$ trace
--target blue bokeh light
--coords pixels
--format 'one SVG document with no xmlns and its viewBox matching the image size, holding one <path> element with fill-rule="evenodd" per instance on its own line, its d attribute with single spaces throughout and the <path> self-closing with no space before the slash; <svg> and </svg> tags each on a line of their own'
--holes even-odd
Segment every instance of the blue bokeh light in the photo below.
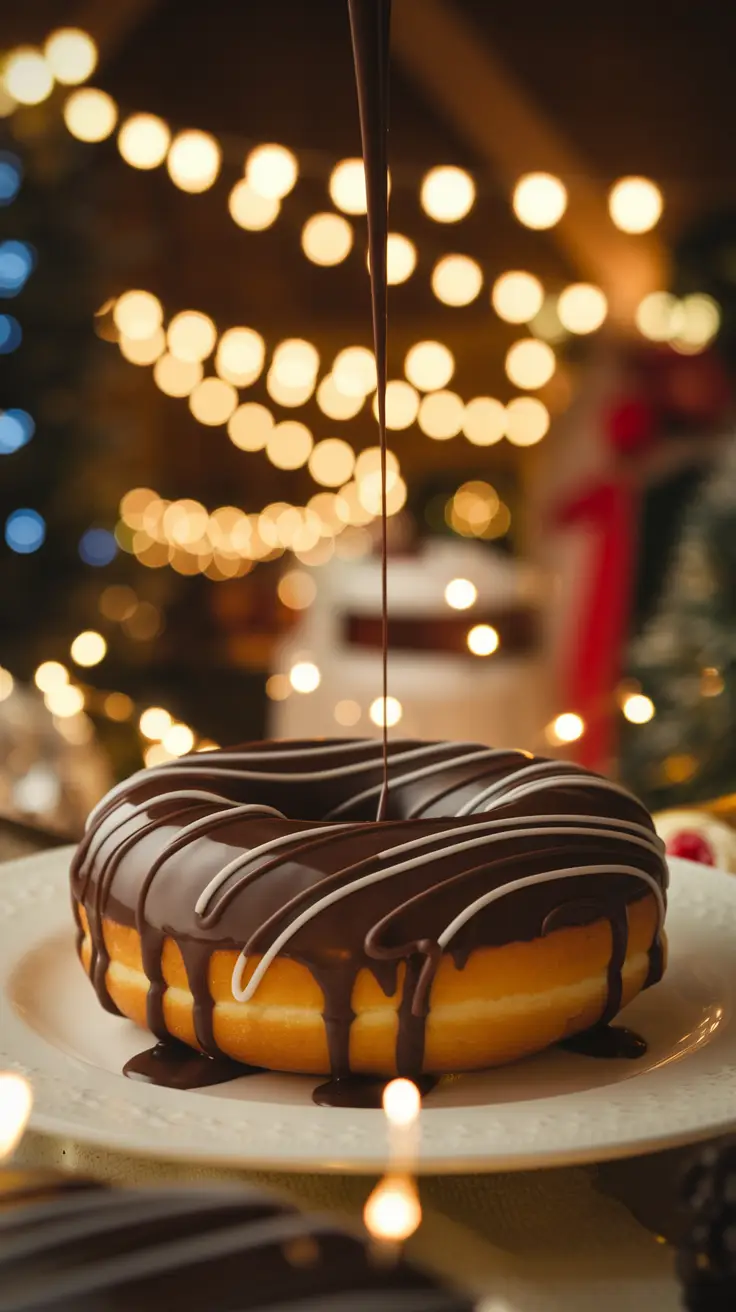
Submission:
<svg viewBox="0 0 736 1312">
<path fill-rule="evenodd" d="M 22 331 L 20 323 L 14 316 L 6 314 L 0 314 L 0 354 L 9 354 L 18 348 L 22 340 Z"/>
<path fill-rule="evenodd" d="M 0 243 L 0 296 L 8 297 L 16 295 L 23 287 L 35 265 L 35 252 L 29 243 L 15 240 L 7 240 Z"/>
<path fill-rule="evenodd" d="M 8 205 L 14 200 L 21 186 L 23 171 L 20 159 L 12 152 L 0 151 L 0 206 Z"/>
<path fill-rule="evenodd" d="M 79 555 L 85 564 L 95 567 L 103 567 L 111 563 L 118 551 L 118 545 L 112 532 L 104 528 L 94 527 L 86 530 L 79 542 Z"/>
<path fill-rule="evenodd" d="M 12 512 L 8 517 L 5 524 L 5 540 L 10 549 L 19 554 L 29 554 L 34 552 L 42 546 L 46 536 L 46 526 L 43 518 L 35 509 L 23 508 Z"/>
<path fill-rule="evenodd" d="M 31 415 L 23 409 L 11 409 L 4 411 L 0 411 L 0 454 L 10 454 L 18 450 L 29 442 L 35 433 L 35 423 Z"/>
</svg>

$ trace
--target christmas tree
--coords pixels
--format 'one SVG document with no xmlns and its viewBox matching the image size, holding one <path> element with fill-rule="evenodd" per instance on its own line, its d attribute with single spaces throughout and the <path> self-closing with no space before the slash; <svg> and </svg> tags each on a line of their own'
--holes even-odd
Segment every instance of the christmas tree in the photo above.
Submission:
<svg viewBox="0 0 736 1312">
<path fill-rule="evenodd" d="M 665 530 L 676 522 L 678 534 L 661 587 L 649 593 L 649 608 L 628 650 L 627 673 L 654 705 L 654 716 L 647 724 L 624 724 L 621 745 L 621 771 L 623 779 L 654 807 L 667 807 L 706 800 L 736 790 L 736 497 L 736 435 L 731 435 L 732 420 L 719 414 L 712 424 L 701 424 L 703 445 L 717 432 L 724 433 L 705 477 L 692 470 L 689 489 L 664 521 Z M 684 237 L 676 252 L 674 290 L 679 295 L 705 291 L 719 306 L 720 326 L 715 345 L 725 376 L 732 378 L 736 347 L 736 214 L 726 213 L 708 217 Z M 665 535 L 661 516 L 654 528 L 660 542 Z M 684 377 L 684 361 L 677 376 Z"/>
<path fill-rule="evenodd" d="M 627 725 L 623 743 L 624 774 L 627 782 L 657 807 L 705 799 L 736 789 L 736 557 L 736 440 L 730 439 L 688 511 L 681 538 L 658 608 L 631 646 L 630 671 L 654 704 L 655 716 L 647 726 Z"/>
</svg>

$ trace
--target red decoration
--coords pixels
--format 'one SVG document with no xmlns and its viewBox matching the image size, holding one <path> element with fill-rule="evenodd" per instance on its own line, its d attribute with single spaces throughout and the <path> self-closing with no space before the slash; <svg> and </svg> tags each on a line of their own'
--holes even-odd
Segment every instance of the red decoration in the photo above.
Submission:
<svg viewBox="0 0 736 1312">
<path fill-rule="evenodd" d="M 573 638 L 565 703 L 582 716 L 587 729 L 576 747 L 576 758 L 591 769 L 605 766 L 612 752 L 612 721 L 609 706 L 610 695 L 619 680 L 627 622 L 634 549 L 633 529 L 636 519 L 636 495 L 631 481 L 623 480 L 618 483 L 601 483 L 564 507 L 558 514 L 558 523 L 588 522 L 596 526 L 597 532 L 586 602 L 583 607 L 581 629 Z"/>
<path fill-rule="evenodd" d="M 646 486 L 650 454 L 680 433 L 711 427 L 724 420 L 732 397 L 728 379 L 716 355 L 682 356 L 667 348 L 641 351 L 630 360 L 633 393 L 619 402 L 607 417 L 606 436 L 611 453 L 610 472 L 557 509 L 553 519 L 559 526 L 586 522 L 596 529 L 588 591 L 581 613 L 580 631 L 572 636 L 564 697 L 566 706 L 582 716 L 587 729 L 574 750 L 578 760 L 592 769 L 606 769 L 614 753 L 614 689 L 619 680 L 627 634 L 634 567 L 640 491 Z"/>
<path fill-rule="evenodd" d="M 701 835 L 695 831 L 684 830 L 669 839 L 666 843 L 666 850 L 669 855 L 714 867 L 716 863 L 714 852 L 709 842 Z"/>
<path fill-rule="evenodd" d="M 607 425 L 609 441 L 614 450 L 623 455 L 627 455 L 652 445 L 656 438 L 656 413 L 651 404 L 643 398 L 632 398 L 621 403 L 612 410 Z"/>
</svg>

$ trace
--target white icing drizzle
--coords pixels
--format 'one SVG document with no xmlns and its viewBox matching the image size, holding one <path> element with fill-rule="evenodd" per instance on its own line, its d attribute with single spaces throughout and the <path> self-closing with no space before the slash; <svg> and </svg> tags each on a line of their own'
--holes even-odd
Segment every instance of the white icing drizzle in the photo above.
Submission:
<svg viewBox="0 0 736 1312">
<path fill-rule="evenodd" d="M 374 758 L 333 767 L 329 769 L 279 773 L 271 770 L 261 771 L 250 769 L 235 770 L 211 768 L 206 763 L 212 754 L 202 753 L 180 758 L 176 763 L 167 763 L 138 771 L 128 779 L 114 786 L 91 812 L 87 822 L 88 829 L 100 812 L 116 802 L 119 796 L 130 791 L 131 787 L 151 779 L 180 778 L 181 769 L 196 768 L 199 775 L 212 780 L 233 778 L 263 782 L 307 783 L 359 773 L 380 766 L 380 759 L 375 755 L 376 741 L 371 739 L 359 741 L 358 746 L 369 745 L 374 748 Z M 404 763 L 445 748 L 456 748 L 473 744 L 432 743 L 390 754 L 390 767 Z M 259 760 L 280 759 L 293 757 L 300 748 L 287 752 L 275 753 L 273 758 L 267 753 L 252 753 L 252 759 Z M 241 760 L 248 759 L 248 754 L 232 753 L 218 753 L 217 759 Z M 315 755 L 334 750 L 330 747 L 304 749 L 306 754 Z M 444 758 L 438 768 L 451 763 L 454 758 Z M 380 784 L 368 794 L 380 791 Z"/>
<path fill-rule="evenodd" d="M 193 789 L 167 793 L 138 803 L 129 803 L 129 810 L 121 806 L 116 814 L 114 808 L 105 819 L 111 821 L 110 827 L 106 829 L 101 826 L 90 843 L 86 856 L 87 861 L 95 859 L 99 853 L 103 845 L 131 820 L 147 811 L 159 809 L 173 799 L 178 801 L 189 800 L 215 804 L 220 807 L 229 808 L 236 804 L 218 794 Z"/>
<path fill-rule="evenodd" d="M 213 896 L 228 878 L 253 861 L 278 849 L 311 837 L 318 838 L 336 833 L 346 833 L 346 827 L 344 823 L 328 826 L 316 822 L 312 828 L 288 833 L 268 841 L 238 855 L 211 879 L 195 903 L 195 912 L 200 915 L 204 915 Z"/>
<path fill-rule="evenodd" d="M 440 828 L 394 845 L 365 858 L 382 866 L 320 896 L 295 917 L 264 952 L 246 986 L 241 981 L 248 959 L 244 946 L 232 972 L 232 993 L 237 1002 L 251 1000 L 271 963 L 301 928 L 331 906 L 363 888 L 405 872 L 476 848 L 489 847 L 509 839 L 576 837 L 618 841 L 637 846 L 651 856 L 662 858 L 663 843 L 652 830 L 634 820 L 592 815 L 515 815 L 504 818 L 470 820 L 557 789 L 597 789 L 638 802 L 625 788 L 609 780 L 584 772 L 572 761 L 535 761 L 527 757 L 521 766 L 483 786 Z M 259 752 L 221 752 L 215 759 L 197 754 L 137 774 L 111 791 L 92 813 L 89 823 L 102 820 L 85 857 L 94 860 L 105 842 L 136 816 L 180 803 L 202 803 L 216 809 L 178 828 L 154 860 L 157 869 L 177 850 L 201 836 L 212 837 L 212 829 L 242 817 L 266 817 L 289 822 L 274 806 L 238 802 L 206 787 L 226 785 L 229 780 L 313 785 L 346 776 L 357 776 L 380 765 L 379 745 L 373 738 L 340 743 L 287 745 Z M 335 807 L 323 820 L 279 835 L 233 857 L 208 881 L 194 905 L 198 917 L 217 912 L 212 901 L 230 878 L 246 871 L 256 877 L 272 855 L 306 842 L 350 833 L 353 826 L 336 817 L 380 794 L 381 782 L 354 793 Z M 425 743 L 404 747 L 397 743 L 390 757 L 393 790 L 446 772 L 442 795 L 466 788 L 471 780 L 454 779 L 454 769 L 510 757 L 509 749 L 492 749 L 469 743 Z M 636 865 L 602 864 L 547 870 L 506 882 L 468 904 L 446 927 L 436 942 L 443 950 L 459 930 L 483 908 L 525 887 L 590 874 L 621 874 L 637 878 L 656 895 L 660 928 L 664 915 L 664 898 L 656 879 Z M 151 779 L 183 783 L 192 769 L 206 784 L 202 789 L 182 787 L 134 802 L 130 797 L 130 788 Z M 269 767 L 286 760 L 297 763 L 302 755 L 309 761 L 349 751 L 361 753 L 361 759 L 325 768 L 283 772 Z M 422 758 L 432 755 L 440 758 L 422 765 Z M 328 879 L 344 874 L 336 869 Z"/>
<path fill-rule="evenodd" d="M 393 789 L 415 782 L 445 769 L 508 755 L 508 751 L 501 749 L 483 749 L 435 762 L 430 765 L 400 775 L 391 781 Z M 347 809 L 381 792 L 382 785 L 378 784 L 351 797 L 331 810 L 326 818 L 331 819 Z M 462 779 L 456 785 L 457 790 L 463 786 Z M 464 814 L 461 810 L 457 815 Z"/>
<path fill-rule="evenodd" d="M 260 959 L 252 976 L 244 988 L 240 985 L 247 958 L 244 947 L 235 964 L 232 977 L 232 994 L 237 1001 L 247 1002 L 252 998 L 262 979 L 275 957 L 298 931 L 328 907 L 365 887 L 385 880 L 403 872 L 467 850 L 501 841 L 508 836 L 508 827 L 505 823 L 498 833 L 484 833 L 440 849 L 435 849 L 357 878 L 344 887 L 332 890 L 298 915 L 276 938 Z M 593 836 L 600 838 L 626 839 L 659 854 L 659 849 L 645 840 L 615 828 L 607 829 L 589 825 L 565 826 L 565 817 L 559 817 L 562 822 L 546 828 L 524 822 L 523 833 L 525 837 L 545 837 L 559 835 Z M 656 891 L 661 925 L 664 915 L 664 900 L 655 880 L 646 872 L 633 867 L 616 867 L 612 866 L 595 867 L 596 872 L 627 873 L 640 878 Z M 557 870 L 526 877 L 524 887 L 556 878 Z M 388 859 L 416 845 L 412 842 L 387 849 L 378 856 L 382 859 Z M 512 881 L 486 896 L 491 901 L 511 890 L 518 881 Z M 580 867 L 572 873 L 585 874 L 588 868 Z M 480 898 L 478 908 L 485 904 Z"/>
<path fill-rule="evenodd" d="M 664 918 L 665 908 L 661 891 L 657 882 L 649 873 L 629 865 L 599 864 L 559 869 L 516 879 L 479 897 L 460 912 L 438 937 L 438 945 L 444 949 L 458 931 L 483 908 L 520 889 L 545 882 L 588 875 L 618 874 L 636 877 L 646 882 L 654 894 L 657 901 L 659 914 L 658 929 L 660 929 Z"/>
<path fill-rule="evenodd" d="M 315 824 L 312 828 L 289 833 L 270 840 L 238 855 L 211 879 L 196 901 L 195 910 L 198 915 L 204 915 L 215 893 L 229 878 L 260 858 L 299 841 L 346 832 L 345 823 L 334 825 Z M 553 824 L 560 821 L 588 826 L 573 832 L 599 834 L 605 830 L 620 829 L 624 835 L 639 836 L 639 841 L 655 853 L 663 850 L 664 844 L 653 831 L 633 821 L 603 818 L 598 822 L 595 817 L 575 816 L 540 815 L 534 818 L 541 824 Z M 468 833 L 467 827 L 463 826 L 430 833 L 396 847 L 377 852 L 375 859 L 384 861 L 397 851 L 407 852 L 417 848 L 436 845 L 439 840 Z M 514 817 L 507 820 L 490 820 L 474 826 L 472 833 L 486 832 L 503 827 L 505 832 L 513 832 L 517 829 L 526 832 L 528 821 L 523 817 Z"/>
<path fill-rule="evenodd" d="M 553 776 L 547 779 L 538 779 L 519 785 L 508 793 L 492 799 L 491 804 L 482 809 L 486 812 L 499 808 L 513 802 L 519 801 L 536 793 L 543 792 L 562 784 L 566 787 L 591 787 L 616 792 L 635 801 L 632 795 L 624 788 L 610 781 L 590 775 L 579 774 Z"/>
</svg>

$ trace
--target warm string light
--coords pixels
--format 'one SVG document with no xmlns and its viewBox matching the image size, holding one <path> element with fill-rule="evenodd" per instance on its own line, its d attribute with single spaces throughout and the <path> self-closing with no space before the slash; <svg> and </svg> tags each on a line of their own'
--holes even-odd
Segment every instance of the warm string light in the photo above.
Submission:
<svg viewBox="0 0 736 1312">
<path fill-rule="evenodd" d="M 635 315 L 637 328 L 643 336 L 652 341 L 669 343 L 676 350 L 684 354 L 694 354 L 703 351 L 715 338 L 721 326 L 721 311 L 717 302 L 711 297 L 702 293 L 694 293 L 679 299 L 669 292 L 652 292 L 640 302 Z"/>
<path fill-rule="evenodd" d="M 476 261 L 465 255 L 446 255 L 434 265 L 431 282 L 433 292 L 438 299 L 448 305 L 457 307 L 468 305 L 479 296 L 483 283 L 483 271 Z"/>
<path fill-rule="evenodd" d="M 498 316 L 507 322 L 517 324 L 528 322 L 534 318 L 541 308 L 544 298 L 544 290 L 540 281 L 532 274 L 521 271 L 509 271 L 499 276 L 494 283 L 491 292 L 491 302 Z"/>
<path fill-rule="evenodd" d="M 315 214 L 306 221 L 302 229 L 301 242 L 303 252 L 312 263 L 325 267 L 333 266 L 342 262 L 350 253 L 354 240 L 353 230 L 349 222 L 340 215 L 328 212 Z"/>
<path fill-rule="evenodd" d="M 545 735 L 550 744 L 558 746 L 575 742 L 581 738 L 585 731 L 585 723 L 582 717 L 574 712 L 562 712 L 546 728 Z"/>
<path fill-rule="evenodd" d="M 0 1072 L 0 1162 L 10 1158 L 20 1142 L 29 1120 L 33 1102 L 32 1090 L 28 1081 L 21 1075 L 11 1072 Z"/>
<path fill-rule="evenodd" d="M 420 191 L 420 202 L 426 213 L 437 222 L 452 223 L 457 222 L 466 216 L 474 204 L 476 193 L 475 183 L 469 173 L 462 169 L 454 166 L 439 166 L 430 170 L 423 179 Z"/>
<path fill-rule="evenodd" d="M 292 665 L 288 675 L 291 686 L 297 693 L 308 694 L 314 692 L 319 687 L 321 680 L 321 674 L 317 665 L 309 660 L 299 660 Z"/>
<path fill-rule="evenodd" d="M 460 536 L 491 540 L 504 536 L 510 528 L 511 518 L 508 508 L 500 499 L 495 489 L 489 484 L 481 480 L 472 480 L 461 485 L 445 505 L 445 520 L 448 526 Z"/>
<path fill-rule="evenodd" d="M 509 380 L 517 386 L 526 390 L 535 390 L 544 386 L 552 377 L 556 368 L 556 358 L 553 350 L 547 343 L 533 338 L 527 338 L 516 342 L 508 350 L 505 362 L 505 369 Z"/>
<path fill-rule="evenodd" d="M 416 1231 L 421 1223 L 422 1213 L 414 1176 L 418 1151 L 418 1137 L 421 1100 L 417 1086 L 408 1079 L 394 1079 L 386 1085 L 383 1094 L 383 1107 L 388 1129 L 388 1170 L 366 1200 L 363 1216 L 366 1228 L 375 1240 L 392 1247 L 405 1241 Z"/>
<path fill-rule="evenodd" d="M 491 655 L 498 649 L 500 640 L 497 630 L 493 626 L 486 624 L 479 624 L 472 627 L 468 632 L 466 641 L 469 651 L 474 655 L 480 657 L 486 657 Z"/>
<path fill-rule="evenodd" d="M 98 49 L 90 35 L 80 29 L 67 27 L 55 30 L 47 37 L 42 50 L 29 46 L 17 47 L 5 57 L 0 78 L 0 88 L 9 101 L 11 110 L 15 105 L 38 105 L 51 95 L 55 82 L 67 86 L 76 86 L 86 81 L 95 69 L 98 59 Z"/>
<path fill-rule="evenodd" d="M 118 117 L 118 108 L 113 98 L 103 91 L 92 88 L 82 88 L 72 93 L 65 103 L 63 110 L 64 121 L 70 134 L 84 143 L 98 143 L 109 137 L 114 130 Z"/>
<path fill-rule="evenodd" d="M 631 723 L 639 725 L 645 724 L 652 720 L 655 714 L 655 705 L 651 698 L 641 693 L 631 693 L 625 697 L 622 706 L 622 712 L 625 718 Z"/>
<path fill-rule="evenodd" d="M 71 683 L 70 671 L 61 661 L 45 660 L 37 667 L 32 680 L 43 696 L 47 710 L 52 714 L 55 726 L 68 742 L 79 745 L 90 741 L 94 730 L 85 708 L 114 722 L 123 723 L 132 719 L 137 710 L 133 699 L 121 691 L 105 692 Z M 138 712 L 138 732 L 148 745 L 142 749 L 146 765 L 159 764 L 192 750 L 204 750 L 217 746 L 210 739 L 198 739 L 191 727 L 175 720 L 166 709 L 153 706 Z M 133 590 L 124 585 L 112 585 L 100 594 L 99 609 L 106 617 L 124 622 L 149 604 L 139 603 Z M 106 649 L 105 638 L 93 631 L 84 631 L 71 644 L 72 660 L 81 667 L 97 664 Z M 13 681 L 8 672 L 0 670 L 0 700 L 12 691 Z M 6 673 L 11 686 L 6 695 L 3 691 L 2 673 Z"/>
<path fill-rule="evenodd" d="M 644 177 L 630 176 L 618 180 L 611 188 L 608 199 L 609 212 L 614 223 L 620 230 L 632 234 L 646 233 L 656 226 L 663 212 L 664 203 L 661 191 L 654 182 Z"/>
<path fill-rule="evenodd" d="M 187 398 L 191 414 L 205 426 L 226 426 L 232 443 L 245 452 L 263 451 L 278 469 L 297 469 L 307 463 L 314 479 L 325 486 L 339 487 L 350 481 L 351 447 L 341 439 L 329 438 L 317 443 L 307 426 L 290 420 L 278 425 L 268 408 L 259 403 L 240 403 L 236 387 L 248 387 L 263 373 L 267 347 L 261 334 L 249 327 L 232 327 L 220 335 L 212 318 L 198 311 L 184 310 L 175 315 L 164 332 L 162 303 L 151 292 L 136 290 L 123 293 L 106 308 L 119 334 L 120 353 L 138 365 L 152 364 L 155 383 L 166 395 Z M 544 437 L 551 423 L 546 406 L 536 398 L 514 397 L 507 406 L 491 397 L 476 397 L 467 402 L 444 386 L 456 368 L 452 352 L 443 342 L 417 342 L 405 356 L 406 379 L 390 380 L 387 387 L 387 428 L 403 430 L 415 423 L 433 440 L 449 440 L 462 431 L 471 445 L 489 446 L 506 437 L 513 446 L 532 446 Z M 375 360 L 371 349 L 357 345 L 339 351 L 329 372 L 317 383 L 321 357 L 313 344 L 302 339 L 287 339 L 274 347 L 265 385 L 274 402 L 288 408 L 304 405 L 316 389 L 318 406 L 331 418 L 347 419 L 358 413 L 376 382 Z M 548 382 L 557 363 L 550 345 L 529 337 L 512 345 L 507 356 L 507 373 L 518 386 L 533 390 Z M 505 314 L 518 313 L 519 297 L 532 293 L 523 310 L 528 314 L 543 293 L 531 275 L 511 273 L 498 280 L 493 294 Z M 584 293 L 589 316 L 593 307 L 600 318 L 602 292 L 578 284 L 567 292 Z M 406 499 L 398 488 L 389 513 L 396 513 Z M 204 377 L 204 362 L 214 355 L 216 375 Z M 373 513 L 373 494 L 367 490 L 363 505 Z M 156 551 L 148 563 L 167 563 Z M 374 392 L 372 407 L 375 415 L 378 401 Z M 592 329 L 589 317 L 584 331 Z"/>
<path fill-rule="evenodd" d="M 473 606 L 477 599 L 478 593 L 476 585 L 469 580 L 461 578 L 455 578 L 448 583 L 444 592 L 445 601 L 452 609 L 465 610 Z"/>
<path fill-rule="evenodd" d="M 369 717 L 374 725 L 382 729 L 385 723 L 389 729 L 399 723 L 403 715 L 403 708 L 401 702 L 396 697 L 389 695 L 384 701 L 384 697 L 378 697 L 373 700 L 369 708 Z"/>
<path fill-rule="evenodd" d="M 406 355 L 404 366 L 406 378 L 420 391 L 429 392 L 444 388 L 452 377 L 455 367 L 454 356 L 447 346 L 437 341 L 423 341 L 412 346 Z"/>
<path fill-rule="evenodd" d="M 515 186 L 512 197 L 512 205 L 515 215 L 523 225 L 536 230 L 546 230 L 556 225 L 563 216 L 567 207 L 567 190 L 560 179 L 548 173 L 539 172 L 527 174 L 520 178 Z"/>
</svg>

